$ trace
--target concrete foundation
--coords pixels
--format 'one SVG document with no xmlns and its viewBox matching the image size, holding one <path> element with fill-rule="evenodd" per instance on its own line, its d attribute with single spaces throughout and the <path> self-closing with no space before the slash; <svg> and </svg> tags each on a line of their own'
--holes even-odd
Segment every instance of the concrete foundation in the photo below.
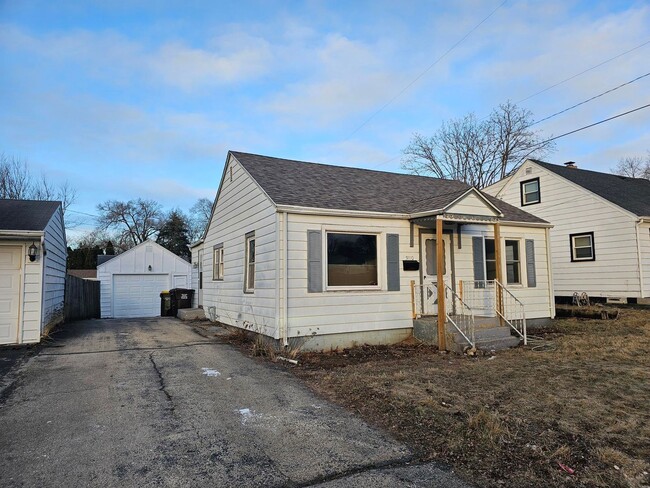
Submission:
<svg viewBox="0 0 650 488">
<path fill-rule="evenodd" d="M 300 346 L 301 350 L 310 351 L 324 351 L 347 348 L 365 345 L 379 345 L 394 344 L 402 341 L 412 336 L 412 328 L 405 329 L 394 329 L 333 334 L 322 335 L 305 338 L 290 338 L 289 342 L 296 340 L 304 340 Z"/>
</svg>

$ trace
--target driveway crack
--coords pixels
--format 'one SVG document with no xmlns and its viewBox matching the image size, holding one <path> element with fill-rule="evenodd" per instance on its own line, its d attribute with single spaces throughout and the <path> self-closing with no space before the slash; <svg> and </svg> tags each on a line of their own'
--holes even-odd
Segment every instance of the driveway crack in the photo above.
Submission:
<svg viewBox="0 0 650 488">
<path fill-rule="evenodd" d="M 169 392 L 166 387 L 166 384 L 163 375 L 153 357 L 154 352 L 149 353 L 149 359 L 158 377 L 159 383 L 159 391 L 163 392 L 166 398 L 168 405 L 168 409 L 173 415 L 175 412 L 175 407 L 172 395 Z"/>
</svg>

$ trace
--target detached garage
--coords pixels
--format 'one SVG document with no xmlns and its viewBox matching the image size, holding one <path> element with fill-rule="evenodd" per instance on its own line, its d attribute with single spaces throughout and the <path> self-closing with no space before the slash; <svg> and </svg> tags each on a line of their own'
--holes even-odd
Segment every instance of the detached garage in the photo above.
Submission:
<svg viewBox="0 0 650 488">
<path fill-rule="evenodd" d="M 101 296 L 101 318 L 120 318 L 153 317 L 160 315 L 160 292 L 174 288 L 187 288 L 190 284 L 191 264 L 154 242 L 148 240 L 131 249 L 108 260 L 97 266 L 97 277 L 100 282 Z"/>
</svg>

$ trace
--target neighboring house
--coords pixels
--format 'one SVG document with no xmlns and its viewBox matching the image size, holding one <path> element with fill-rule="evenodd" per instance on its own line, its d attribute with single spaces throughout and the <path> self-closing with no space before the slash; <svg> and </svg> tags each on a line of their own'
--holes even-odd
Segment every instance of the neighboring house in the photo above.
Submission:
<svg viewBox="0 0 650 488">
<path fill-rule="evenodd" d="M 202 276 L 202 305 L 208 317 L 232 326 L 247 328 L 287 343 L 292 338 L 307 338 L 304 347 L 319 349 L 363 343 L 391 343 L 410 336 L 416 317 L 437 315 L 444 323 L 446 315 L 438 312 L 447 302 L 447 315 L 461 314 L 458 298 L 472 299 L 475 313 L 495 314 L 489 293 L 498 277 L 511 293 L 524 303 L 528 324 L 543 322 L 554 316 L 550 270 L 548 265 L 547 222 L 484 194 L 458 181 L 302 162 L 229 151 L 209 224 L 202 242 L 193 247 L 193 260 Z"/>
<path fill-rule="evenodd" d="M 18 344 L 39 342 L 42 335 L 63 320 L 67 247 L 61 202 L 16 200 L 2 200 L 0 202 L 0 344 Z"/>
<path fill-rule="evenodd" d="M 101 306 L 101 318 L 120 318 L 153 317 L 160 315 L 160 292 L 174 288 L 187 288 L 190 284 L 191 264 L 153 241 L 148 240 L 123 253 L 113 256 L 98 256 L 97 276 L 100 282 Z"/>
<path fill-rule="evenodd" d="M 67 269 L 67 274 L 83 279 L 93 280 L 97 280 L 97 269 Z"/>
<path fill-rule="evenodd" d="M 191 256 L 192 267 L 191 274 L 191 288 L 196 291 L 193 296 L 193 307 L 203 307 L 203 268 L 202 270 L 203 262 L 203 238 L 189 245 Z"/>
<path fill-rule="evenodd" d="M 504 201 L 536 215 L 552 223 L 551 242 L 555 294 L 559 302 L 571 301 L 574 293 L 586 292 L 590 297 L 605 301 L 634 303 L 650 302 L 650 181 L 580 169 L 572 161 L 562 166 L 535 160 L 527 160 L 513 175 L 485 189 L 489 193 Z"/>
</svg>

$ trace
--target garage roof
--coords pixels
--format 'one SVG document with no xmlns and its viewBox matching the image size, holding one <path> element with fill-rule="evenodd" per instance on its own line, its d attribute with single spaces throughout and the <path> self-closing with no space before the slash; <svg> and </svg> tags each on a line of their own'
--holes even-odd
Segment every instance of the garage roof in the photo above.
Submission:
<svg viewBox="0 0 650 488">
<path fill-rule="evenodd" d="M 47 225 L 55 211 L 61 206 L 61 202 L 53 201 L 19 200 L 7 199 L 0 199 L 0 230 L 33 231 L 43 231 Z"/>
</svg>

